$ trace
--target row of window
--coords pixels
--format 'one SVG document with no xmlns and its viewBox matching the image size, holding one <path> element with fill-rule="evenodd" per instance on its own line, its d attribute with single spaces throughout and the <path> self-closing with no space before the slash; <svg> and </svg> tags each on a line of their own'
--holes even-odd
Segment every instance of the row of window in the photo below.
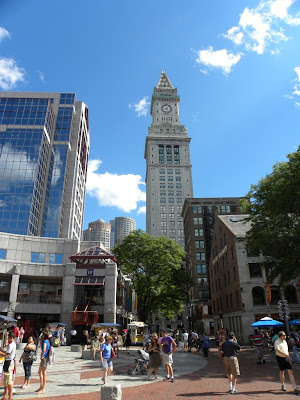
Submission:
<svg viewBox="0 0 300 400">
<path fill-rule="evenodd" d="M 266 303 L 267 291 L 263 287 L 257 286 L 252 289 L 252 293 L 253 303 L 255 305 L 265 305 Z M 296 288 L 292 285 L 286 285 L 283 290 L 284 294 L 284 298 L 290 303 L 297 304 L 298 300 Z M 275 305 L 276 304 L 277 305 L 278 300 L 282 299 L 281 293 L 279 287 L 275 286 L 271 286 L 271 304 Z"/>
<path fill-rule="evenodd" d="M 174 188 L 174 184 L 172 183 L 168 183 L 167 187 L 169 188 L 167 189 L 172 189 Z M 176 183 L 176 189 L 180 189 L 182 188 L 182 184 L 180 183 Z M 164 183 L 160 183 L 160 189 L 162 189 L 166 188 L 166 184 Z"/>
<path fill-rule="evenodd" d="M 36 263 L 45 263 L 46 255 L 46 253 L 32 252 L 31 255 L 31 262 Z M 62 264 L 63 260 L 63 254 L 57 253 L 49 253 L 49 264 Z"/>
<path fill-rule="evenodd" d="M 183 199 L 181 198 L 176 198 L 176 202 L 177 204 L 181 204 L 183 201 Z M 160 202 L 161 204 L 166 203 L 167 203 L 167 199 L 165 198 L 160 198 Z M 173 198 L 168 198 L 168 203 L 175 203 L 175 199 Z"/>
<path fill-rule="evenodd" d="M 159 174 L 162 175 L 166 173 L 166 170 L 164 169 L 159 169 Z M 174 170 L 176 175 L 180 175 L 181 174 L 181 170 L 180 169 L 176 169 Z M 167 174 L 173 174 L 173 169 L 167 169 Z"/>
<path fill-rule="evenodd" d="M 160 196 L 166 196 L 166 190 L 160 190 Z M 175 191 L 174 193 L 174 191 L 168 191 L 168 196 L 174 196 Z M 176 191 L 176 197 L 177 196 L 182 196 L 182 191 Z"/>
</svg>

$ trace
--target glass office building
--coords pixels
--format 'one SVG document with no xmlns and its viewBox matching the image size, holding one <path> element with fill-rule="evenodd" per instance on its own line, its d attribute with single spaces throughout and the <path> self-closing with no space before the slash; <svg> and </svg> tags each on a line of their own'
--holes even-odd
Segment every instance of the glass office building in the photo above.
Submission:
<svg viewBox="0 0 300 400">
<path fill-rule="evenodd" d="M 82 102 L 76 101 L 75 93 L 36 93 L 0 92 L 0 231 L 24 235 L 52 237 L 57 238 L 61 237 L 77 239 L 81 239 L 89 144 L 88 107 Z"/>
</svg>

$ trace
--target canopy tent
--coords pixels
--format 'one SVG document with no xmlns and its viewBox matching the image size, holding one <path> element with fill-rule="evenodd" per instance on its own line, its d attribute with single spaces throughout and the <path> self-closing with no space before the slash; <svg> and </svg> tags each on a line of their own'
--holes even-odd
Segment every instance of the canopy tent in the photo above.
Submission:
<svg viewBox="0 0 300 400">
<path fill-rule="evenodd" d="M 298 319 L 300 318 L 288 321 L 288 325 L 300 325 L 300 319 Z"/>
<path fill-rule="evenodd" d="M 261 319 L 260 320 L 255 322 L 251 324 L 251 327 L 263 328 L 264 327 L 283 327 L 284 325 L 283 323 L 273 319 L 269 317 L 265 317 Z"/>
<path fill-rule="evenodd" d="M 8 326 L 15 325 L 17 322 L 18 321 L 10 317 L 4 315 L 0 315 L 0 326 L 6 326 L 4 327 Z"/>
<path fill-rule="evenodd" d="M 112 327 L 119 327 L 122 325 L 115 323 L 97 323 L 92 325 L 94 326 L 92 327 L 99 327 L 103 326 Z"/>
</svg>

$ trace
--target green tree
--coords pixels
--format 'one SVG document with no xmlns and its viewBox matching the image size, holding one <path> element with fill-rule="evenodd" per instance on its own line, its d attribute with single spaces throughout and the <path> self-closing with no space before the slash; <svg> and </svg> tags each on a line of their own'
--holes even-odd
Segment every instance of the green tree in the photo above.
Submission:
<svg viewBox="0 0 300 400">
<path fill-rule="evenodd" d="M 185 271 L 183 262 L 186 254 L 176 242 L 164 237 L 153 237 L 138 229 L 123 239 L 122 243 L 114 247 L 113 251 L 121 268 L 122 272 L 131 276 L 138 299 L 138 313 L 140 320 L 149 322 L 150 314 L 162 316 L 172 319 L 182 311 L 185 302 L 187 298 L 188 288 L 190 281 L 189 277 Z"/>
<path fill-rule="evenodd" d="M 279 277 L 282 284 L 286 283 L 293 279 L 298 279 L 300 275 L 300 145 L 297 151 L 288 155 L 288 161 L 275 164 L 271 173 L 261 180 L 256 185 L 252 185 L 249 192 L 244 199 L 241 200 L 241 210 L 250 215 L 247 220 L 252 222 L 252 228 L 247 234 L 247 247 L 253 251 L 260 249 L 264 256 L 264 264 L 269 274 L 270 283 L 275 277 Z"/>
</svg>

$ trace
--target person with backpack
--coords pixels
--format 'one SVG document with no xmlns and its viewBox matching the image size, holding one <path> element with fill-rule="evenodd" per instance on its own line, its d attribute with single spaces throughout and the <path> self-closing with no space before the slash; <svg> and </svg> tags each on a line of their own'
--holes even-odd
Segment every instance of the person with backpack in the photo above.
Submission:
<svg viewBox="0 0 300 400">
<path fill-rule="evenodd" d="M 47 379 L 47 375 L 46 371 L 49 358 L 50 345 L 48 332 L 43 332 L 41 339 L 42 339 L 41 346 L 41 360 L 39 369 L 38 374 L 39 372 L 40 383 L 40 387 L 34 392 L 37 394 L 44 394 L 45 392 L 45 388 Z"/>
<path fill-rule="evenodd" d="M 31 374 L 31 370 L 33 362 L 34 361 L 36 360 L 36 346 L 34 342 L 34 340 L 32 336 L 30 336 L 22 354 L 19 360 L 20 364 L 23 360 L 23 365 L 25 376 L 25 380 L 23 386 L 20 388 L 24 389 L 28 388 L 30 384 Z"/>
</svg>

